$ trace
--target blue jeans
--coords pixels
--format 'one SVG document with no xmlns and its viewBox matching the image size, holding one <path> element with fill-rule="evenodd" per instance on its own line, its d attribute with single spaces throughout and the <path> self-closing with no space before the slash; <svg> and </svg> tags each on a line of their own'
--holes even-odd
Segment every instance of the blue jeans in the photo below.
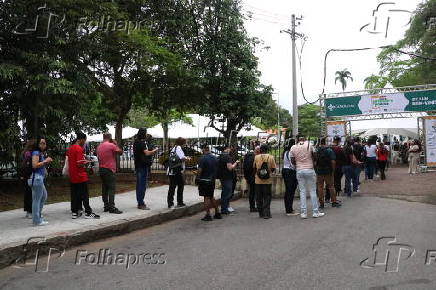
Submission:
<svg viewBox="0 0 436 290">
<path fill-rule="evenodd" d="M 368 179 L 373 179 L 374 173 L 376 162 L 376 157 L 367 157 L 366 160 L 366 164 L 368 176 Z"/>
<path fill-rule="evenodd" d="M 298 185 L 300 190 L 300 202 L 301 214 L 307 214 L 306 193 L 309 192 L 312 204 L 313 213 L 318 213 L 319 209 L 318 208 L 318 203 L 316 191 L 316 172 L 312 169 L 300 169 L 302 170 L 297 170 L 296 175 L 298 181 Z"/>
<path fill-rule="evenodd" d="M 136 168 L 136 195 L 138 206 L 140 206 L 145 205 L 144 200 L 146 189 L 148 175 L 148 171 L 146 167 L 141 167 L 143 168 Z"/>
<path fill-rule="evenodd" d="M 222 179 L 221 182 L 222 189 L 221 196 L 221 213 L 229 213 L 228 209 L 230 201 L 232 194 L 233 179 Z"/>
<path fill-rule="evenodd" d="M 358 187 L 360 184 L 360 174 L 362 170 L 363 169 L 360 166 L 352 168 L 354 169 L 354 174 L 356 182 L 356 187 L 355 187 L 353 182 L 353 191 L 357 191 Z"/>
<path fill-rule="evenodd" d="M 342 169 L 345 176 L 345 192 L 344 192 L 347 196 L 351 196 L 352 190 L 353 188 L 353 191 L 357 191 L 358 187 L 358 177 L 356 174 L 356 170 L 353 166 L 349 165 L 345 166 L 343 166 Z M 352 182 L 353 186 L 352 188 L 351 184 Z"/>
<path fill-rule="evenodd" d="M 32 191 L 32 220 L 34 225 L 38 225 L 39 224 L 43 221 L 41 217 L 42 210 L 44 204 L 47 199 L 47 192 L 44 183 L 44 177 L 36 173 L 34 178 L 30 177 L 27 182 L 28 182 L 29 187 L 31 187 Z"/>
</svg>

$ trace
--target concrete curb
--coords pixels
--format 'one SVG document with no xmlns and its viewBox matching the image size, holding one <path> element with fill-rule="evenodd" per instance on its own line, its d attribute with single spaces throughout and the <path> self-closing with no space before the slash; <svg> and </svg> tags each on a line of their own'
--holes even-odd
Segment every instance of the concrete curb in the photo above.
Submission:
<svg viewBox="0 0 436 290">
<path fill-rule="evenodd" d="M 7 267 L 15 263 L 23 262 L 27 253 L 35 253 L 38 249 L 38 257 L 42 255 L 47 255 L 51 249 L 53 254 L 60 253 L 67 249 L 83 244 L 93 242 L 111 237 L 118 236 L 138 230 L 147 228 L 184 217 L 195 215 L 203 210 L 203 203 L 201 202 L 186 207 L 163 211 L 151 216 L 139 216 L 131 218 L 123 219 L 96 226 L 88 226 L 82 230 L 76 231 L 61 232 L 27 242 L 13 243 L 5 245 L 0 248 L 0 269 Z M 240 199 L 241 193 L 235 193 L 233 200 Z M 35 260 L 35 255 L 26 257 L 30 260 Z"/>
</svg>

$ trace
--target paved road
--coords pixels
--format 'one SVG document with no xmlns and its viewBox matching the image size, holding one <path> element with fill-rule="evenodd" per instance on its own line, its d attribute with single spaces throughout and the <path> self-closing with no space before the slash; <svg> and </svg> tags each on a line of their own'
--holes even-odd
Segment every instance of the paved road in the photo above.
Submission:
<svg viewBox="0 0 436 290">
<path fill-rule="evenodd" d="M 298 217 L 288 217 L 283 214 L 283 206 L 280 200 L 273 201 L 273 218 L 269 220 L 260 219 L 246 210 L 246 199 L 233 203 L 239 214 L 224 219 L 207 223 L 200 221 L 201 215 L 186 218 L 123 236 L 85 245 L 69 251 L 61 258 L 52 258 L 48 273 L 34 273 L 34 267 L 29 266 L 19 269 L 10 267 L 0 271 L 0 289 L 207 289 L 436 289 L 436 262 L 429 266 L 425 266 L 426 250 L 436 250 L 436 206 L 432 205 L 372 197 L 355 197 L 344 201 L 344 207 L 340 209 L 327 208 L 325 218 L 302 220 Z M 373 255 L 372 246 L 382 236 L 395 236 L 398 243 L 408 244 L 417 251 L 407 260 L 408 249 L 402 252 L 398 272 L 386 273 L 384 267 L 362 268 L 359 262 Z M 82 262 L 76 266 L 75 261 L 78 249 L 96 253 L 105 247 L 116 253 L 136 254 L 155 253 L 164 255 L 141 260 L 166 264 L 138 264 L 126 269 L 125 265 L 87 265 Z M 391 257 L 395 256 L 397 247 L 391 246 Z M 390 270 L 396 267 L 392 258 L 388 265 Z M 380 243 L 380 254 L 387 248 Z"/>
</svg>

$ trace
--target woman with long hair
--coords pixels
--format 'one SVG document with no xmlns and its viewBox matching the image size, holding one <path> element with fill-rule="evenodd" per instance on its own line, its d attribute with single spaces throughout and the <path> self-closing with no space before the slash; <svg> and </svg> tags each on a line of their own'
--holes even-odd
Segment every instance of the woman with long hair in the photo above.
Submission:
<svg viewBox="0 0 436 290">
<path fill-rule="evenodd" d="M 47 173 L 46 168 L 47 164 L 53 161 L 50 157 L 45 158 L 45 154 L 47 147 L 46 140 L 43 138 L 38 138 L 32 149 L 32 173 L 27 182 L 32 191 L 32 220 L 34 226 L 43 226 L 48 224 L 48 222 L 43 220 L 41 216 L 42 209 L 45 202 L 47 198 L 47 193 L 44 182 L 45 177 Z"/>
<path fill-rule="evenodd" d="M 32 188 L 28 185 L 27 181 L 30 177 L 32 173 L 32 150 L 37 140 L 32 139 L 27 141 L 25 145 L 24 149 L 22 153 L 22 173 L 21 175 L 23 179 L 24 193 L 24 197 L 23 201 L 24 205 L 24 210 L 26 213 L 26 218 L 31 219 L 32 217 Z"/>
<path fill-rule="evenodd" d="M 295 193 L 298 183 L 296 176 L 296 167 L 292 164 L 291 159 L 292 158 L 291 149 L 295 144 L 295 139 L 290 139 L 285 146 L 284 150 L 283 159 L 283 164 L 282 175 L 285 185 L 285 190 L 284 201 L 286 213 L 289 216 L 298 215 L 298 212 L 294 211 L 293 206 L 293 201 Z"/>
<path fill-rule="evenodd" d="M 409 166 L 408 173 L 411 174 L 416 174 L 417 172 L 417 168 L 419 161 L 421 150 L 420 142 L 419 141 L 415 139 L 416 140 L 413 140 L 408 150 L 408 160 Z"/>
<path fill-rule="evenodd" d="M 380 143 L 377 148 L 377 163 L 380 170 L 380 176 L 381 180 L 385 180 L 386 179 L 385 172 L 386 167 L 388 158 L 388 152 L 384 144 L 382 143 Z"/>
</svg>

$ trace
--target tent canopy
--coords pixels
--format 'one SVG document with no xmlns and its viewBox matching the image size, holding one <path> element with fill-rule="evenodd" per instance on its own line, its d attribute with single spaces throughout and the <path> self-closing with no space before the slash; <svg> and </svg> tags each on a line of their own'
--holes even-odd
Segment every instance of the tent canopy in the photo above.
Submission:
<svg viewBox="0 0 436 290">
<path fill-rule="evenodd" d="M 210 118 L 194 114 L 187 115 L 192 119 L 192 125 L 186 124 L 181 121 L 172 123 L 169 127 L 168 133 L 168 137 L 172 139 L 182 137 L 187 139 L 212 137 L 214 138 L 218 137 L 220 133 L 213 128 L 209 127 L 208 126 Z M 257 136 L 259 132 L 265 132 L 257 127 L 251 126 L 251 130 L 244 128 L 239 132 L 238 137 L 253 137 Z M 152 135 L 155 139 L 163 138 L 163 130 L 160 124 L 152 128 L 147 128 L 147 133 Z M 138 129 L 126 127 L 123 130 L 123 139 L 127 139 L 136 135 Z M 88 141 L 95 142 L 102 141 L 102 134 L 88 136 Z M 115 129 L 114 126 L 108 126 L 110 132 L 114 137 L 115 133 Z"/>
<path fill-rule="evenodd" d="M 416 131 L 413 131 L 413 129 L 397 128 L 373 128 L 375 129 L 371 129 L 363 130 L 365 129 L 356 130 L 352 130 L 352 135 L 357 135 L 361 137 L 368 137 L 374 135 L 380 136 L 381 135 L 395 135 L 412 138 L 412 139 L 417 138 L 418 135 Z"/>
</svg>

